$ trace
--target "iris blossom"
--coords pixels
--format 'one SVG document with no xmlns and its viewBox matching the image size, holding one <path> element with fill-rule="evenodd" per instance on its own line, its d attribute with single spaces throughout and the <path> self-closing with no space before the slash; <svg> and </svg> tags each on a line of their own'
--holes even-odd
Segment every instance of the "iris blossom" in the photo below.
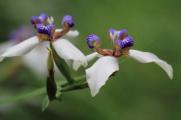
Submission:
<svg viewBox="0 0 181 120">
<path fill-rule="evenodd" d="M 10 57 L 20 56 L 27 55 L 24 59 L 33 59 L 30 54 L 29 57 L 28 57 L 28 53 L 31 54 L 36 54 L 37 57 L 38 55 L 34 52 L 32 53 L 31 51 L 42 51 L 38 48 L 37 47 L 41 45 L 42 45 L 47 52 L 45 53 L 46 58 L 48 54 L 48 51 L 46 50 L 46 46 L 47 48 L 49 42 L 52 42 L 52 44 L 59 56 L 63 58 L 67 63 L 71 63 L 72 66 L 74 70 L 77 70 L 81 65 L 85 66 L 87 65 L 86 58 L 82 52 L 76 47 L 67 40 L 64 38 L 71 37 L 73 38 L 78 36 L 79 35 L 78 31 L 74 30 L 75 31 L 70 30 L 74 25 L 75 24 L 72 16 L 68 15 L 64 16 L 62 22 L 62 29 L 56 29 L 54 23 L 53 18 L 44 13 L 43 13 L 39 15 L 41 16 L 32 16 L 31 21 L 32 25 L 33 25 L 37 32 L 36 36 L 31 37 L 13 46 L 8 49 L 3 53 L 0 56 L 0 61 L 3 61 L 5 58 Z M 36 59 L 36 61 L 45 61 L 43 56 L 43 58 Z"/>
<path fill-rule="evenodd" d="M 108 32 L 109 36 L 113 43 L 113 49 L 102 49 L 101 46 L 100 39 L 97 35 L 93 34 L 89 35 L 87 38 L 87 43 L 89 48 L 95 50 L 95 52 L 87 56 L 87 60 L 90 61 L 98 56 L 99 58 L 92 66 L 87 69 L 86 70 L 86 76 L 87 82 L 91 91 L 91 95 L 94 96 L 99 92 L 100 88 L 104 85 L 111 75 L 112 75 L 118 71 L 119 71 L 119 63 L 118 59 L 123 56 L 127 56 L 136 60 L 139 62 L 144 63 L 148 63 L 153 62 L 159 66 L 166 72 L 170 79 L 174 78 L 173 77 L 173 71 L 172 66 L 165 61 L 162 60 L 152 53 L 148 52 L 144 52 L 139 50 L 134 50 L 130 48 L 134 45 L 134 41 L 133 39 L 128 33 L 126 29 L 121 29 L 123 30 L 118 31 L 114 29 L 110 29 Z"/>
</svg>

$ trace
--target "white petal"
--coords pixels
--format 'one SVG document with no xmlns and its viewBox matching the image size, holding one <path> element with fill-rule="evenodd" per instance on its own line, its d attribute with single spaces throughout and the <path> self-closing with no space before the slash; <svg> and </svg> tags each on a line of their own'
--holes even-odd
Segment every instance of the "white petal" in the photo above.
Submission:
<svg viewBox="0 0 181 120">
<path fill-rule="evenodd" d="M 160 66 L 168 75 L 171 80 L 173 77 L 173 70 L 172 66 L 165 61 L 162 60 L 152 53 L 146 52 L 135 50 L 130 50 L 129 52 L 129 56 L 134 59 L 142 63 L 148 63 L 153 62 Z"/>
<path fill-rule="evenodd" d="M 0 45 L 0 54 L 2 54 L 4 52 L 6 52 L 4 51 L 16 44 L 16 42 L 12 40 L 8 40 L 8 42 L 2 43 Z"/>
<path fill-rule="evenodd" d="M 88 62 L 89 62 L 99 57 L 102 57 L 102 55 L 98 54 L 100 53 L 95 52 L 93 53 L 92 53 L 86 56 L 87 63 Z"/>
<path fill-rule="evenodd" d="M 49 16 L 47 20 L 48 24 L 53 24 L 54 23 L 54 19 L 51 15 L 50 18 Z"/>
<path fill-rule="evenodd" d="M 32 37 L 14 46 L 6 50 L 0 57 L 0 63 L 4 58 L 9 57 L 20 56 L 25 54 L 32 50 L 34 47 L 40 43 L 39 39 L 35 36 L 33 37 Z"/>
<path fill-rule="evenodd" d="M 47 61 L 48 53 L 47 46 L 48 48 L 48 43 L 44 42 L 46 43 L 40 44 L 37 46 L 30 52 L 24 56 L 22 57 L 24 65 L 31 69 L 34 73 L 42 77 L 42 76 L 46 77 L 45 76 L 47 73 Z"/>
<path fill-rule="evenodd" d="M 98 93 L 100 89 L 106 82 L 113 73 L 119 70 L 119 65 L 117 59 L 117 58 L 109 56 L 104 56 L 106 57 L 102 57 L 97 60 L 90 68 L 86 69 L 86 77 L 89 87 L 91 91 L 91 95 L 94 96 Z"/>
<path fill-rule="evenodd" d="M 31 69 L 33 72 L 41 78 L 44 77 L 46 77 L 48 71 L 47 70 L 47 64 L 48 52 L 47 48 L 49 47 L 49 43 L 48 42 L 44 42 L 44 43 L 38 45 L 30 52 L 22 57 L 24 65 Z M 60 73 L 56 65 L 54 63 L 55 76 L 61 75 L 58 73 Z"/>
<path fill-rule="evenodd" d="M 69 38 L 74 38 L 78 36 L 79 34 L 80 33 L 76 30 L 71 30 L 64 36 L 62 37 L 66 39 L 68 38 L 71 37 Z M 62 29 L 56 29 L 56 32 L 58 32 L 62 31 Z"/>
<path fill-rule="evenodd" d="M 67 61 L 72 63 L 72 66 L 74 70 L 78 70 L 78 69 L 81 65 L 86 66 L 87 66 L 87 63 L 85 55 L 76 47 L 71 43 L 68 40 L 64 39 L 59 39 L 55 41 L 54 40 L 53 45 L 54 47 L 59 56 Z"/>
</svg>

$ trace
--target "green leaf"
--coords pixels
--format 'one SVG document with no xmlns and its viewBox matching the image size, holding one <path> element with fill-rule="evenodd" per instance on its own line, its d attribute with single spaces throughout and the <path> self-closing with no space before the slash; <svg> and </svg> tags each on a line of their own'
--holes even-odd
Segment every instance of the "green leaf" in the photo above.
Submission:
<svg viewBox="0 0 181 120">
<path fill-rule="evenodd" d="M 48 58 L 47 63 L 48 71 L 52 71 L 53 73 L 54 68 L 54 64 L 53 59 L 52 50 L 48 48 Z"/>
<path fill-rule="evenodd" d="M 54 100 L 56 97 L 57 87 L 54 77 L 54 64 L 53 60 L 52 53 L 51 49 L 49 49 L 48 59 L 47 62 L 48 70 L 48 74 L 46 86 L 47 90 L 47 94 L 50 101 Z"/>
<path fill-rule="evenodd" d="M 47 82 L 46 86 L 47 90 L 47 94 L 50 101 L 54 100 L 55 98 L 56 100 L 56 96 L 57 88 L 56 83 L 54 79 L 54 76 L 48 76 L 47 78 Z"/>
<path fill-rule="evenodd" d="M 42 106 L 42 112 L 44 112 L 48 106 L 50 102 L 48 96 L 47 96 L 43 99 Z"/>
<path fill-rule="evenodd" d="M 50 47 L 52 50 L 53 58 L 55 62 L 55 63 L 57 66 L 59 70 L 67 80 L 68 82 L 72 84 L 73 82 L 74 84 L 74 79 L 72 77 L 70 73 L 69 67 L 65 61 L 63 61 L 65 60 L 60 57 L 59 56 L 52 45 L 52 43 L 50 43 Z"/>
</svg>

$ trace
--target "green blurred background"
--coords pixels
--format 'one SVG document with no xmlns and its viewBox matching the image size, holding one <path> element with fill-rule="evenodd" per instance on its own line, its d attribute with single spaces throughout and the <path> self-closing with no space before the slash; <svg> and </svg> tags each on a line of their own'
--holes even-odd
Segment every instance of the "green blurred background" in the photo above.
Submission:
<svg viewBox="0 0 181 120">
<path fill-rule="evenodd" d="M 93 33 L 98 34 L 102 39 L 104 47 L 111 47 L 107 35 L 107 30 L 112 27 L 117 29 L 126 28 L 135 40 L 135 44 L 134 49 L 152 52 L 172 65 L 174 70 L 174 79 L 171 81 L 163 71 L 156 64 L 141 64 L 129 58 L 124 58 L 120 59 L 120 71 L 103 87 L 98 95 L 93 98 L 91 97 L 88 89 L 74 92 L 70 92 L 62 96 L 62 102 L 53 102 L 44 113 L 41 112 L 41 106 L 43 95 L 41 96 L 29 98 L 20 101 L 12 102 L 12 100 L 0 102 L 0 120 L 37 120 L 41 119 L 46 120 L 52 119 L 69 120 L 93 120 L 164 120 L 181 120 L 181 76 L 180 71 L 181 61 L 180 39 L 181 41 L 181 1 L 179 0 L 95 0 L 16 0 L 18 1 L 8 0 L 4 1 L 0 0 L 0 39 L 2 43 L 8 40 L 8 34 L 13 30 L 23 25 L 30 25 L 30 17 L 33 15 L 38 15 L 42 12 L 45 12 L 54 17 L 56 26 L 60 26 L 63 15 L 68 14 L 73 15 L 76 22 L 75 28 L 80 31 L 80 37 L 76 39 L 74 43 L 86 54 L 92 53 L 87 47 L 85 40 L 85 38 L 88 34 Z M 27 92 L 45 85 L 45 79 L 37 77 L 31 70 L 23 66 L 13 71 L 13 67 L 16 63 L 16 59 L 10 59 L 0 64 L 0 99 L 7 97 L 15 97 L 20 93 Z"/>
</svg>

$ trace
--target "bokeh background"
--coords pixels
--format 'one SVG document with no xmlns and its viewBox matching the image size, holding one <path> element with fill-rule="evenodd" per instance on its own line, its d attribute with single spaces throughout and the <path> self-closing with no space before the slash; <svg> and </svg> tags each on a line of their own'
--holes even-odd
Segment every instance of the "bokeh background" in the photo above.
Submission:
<svg viewBox="0 0 181 120">
<path fill-rule="evenodd" d="M 23 100 L 20 98 L 25 96 L 27 92 L 37 89 L 45 85 L 46 77 L 39 77 L 27 67 L 19 64 L 15 58 L 6 60 L 2 63 L 0 63 L 0 120 L 16 120 L 20 119 L 25 120 L 37 120 L 41 119 L 46 120 L 52 119 L 69 120 L 93 120 L 165 120 L 181 120 L 181 73 L 179 75 L 181 63 L 181 48 L 180 50 L 181 30 L 181 1 L 179 0 L 121 0 L 79 0 L 21 0 L 15 1 L 11 0 L 0 1 L 0 42 L 2 43 L 7 41 L 10 33 L 23 25 L 30 25 L 30 17 L 33 15 L 38 15 L 42 12 L 45 12 L 54 17 L 56 26 L 60 26 L 63 15 L 68 14 L 73 15 L 76 22 L 75 28 L 80 31 L 80 36 L 72 42 L 82 50 L 86 54 L 93 52 L 88 49 L 84 38 L 89 34 L 92 33 L 98 34 L 102 39 L 103 47 L 107 48 L 111 47 L 107 35 L 107 30 L 112 27 L 117 29 L 126 28 L 135 40 L 135 45 L 133 48 L 145 51 L 149 51 L 154 53 L 172 65 L 174 70 L 174 79 L 170 80 L 164 72 L 155 64 L 141 64 L 129 58 L 120 58 L 120 71 L 113 77 L 107 83 L 96 97 L 92 98 L 88 89 L 79 91 L 71 92 L 62 95 L 62 102 L 53 102 L 45 112 L 41 112 L 41 106 L 44 95 L 40 95 L 35 97 L 30 96 Z M 84 70 L 82 70 L 77 74 L 82 74 Z M 22 94 L 24 96 L 18 96 Z"/>
</svg>

